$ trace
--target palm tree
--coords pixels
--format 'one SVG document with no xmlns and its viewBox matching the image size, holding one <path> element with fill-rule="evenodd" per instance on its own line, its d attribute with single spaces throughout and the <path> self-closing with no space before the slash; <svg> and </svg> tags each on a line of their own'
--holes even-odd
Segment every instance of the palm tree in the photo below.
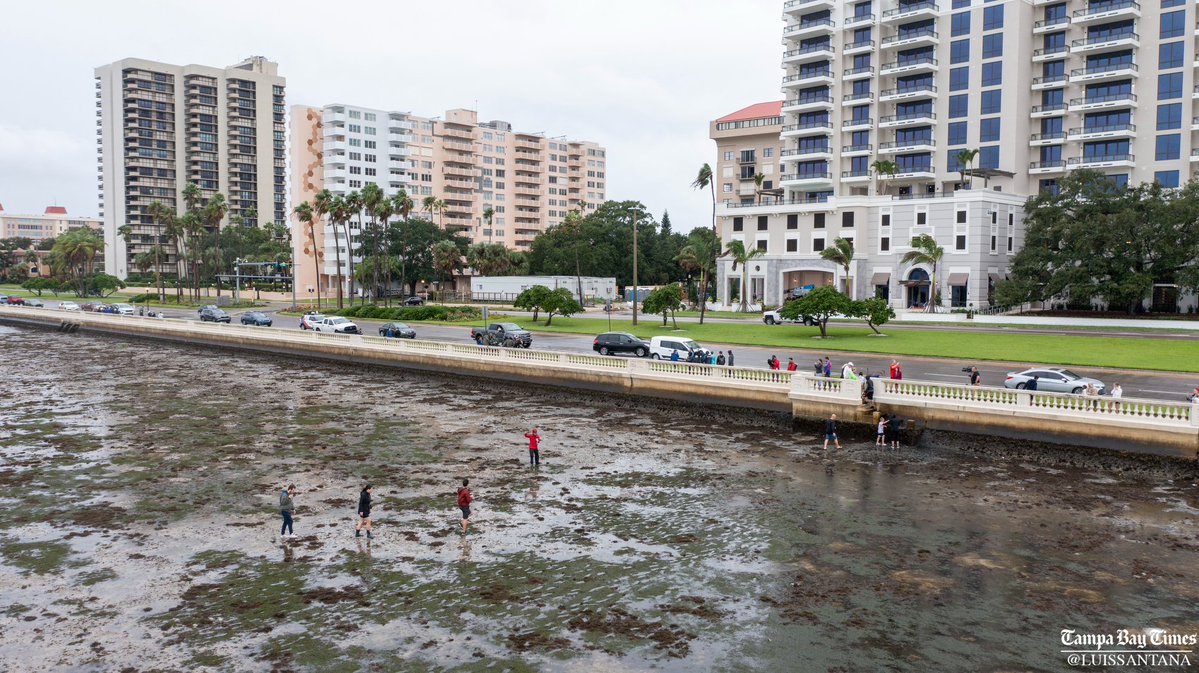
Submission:
<svg viewBox="0 0 1199 673">
<path fill-rule="evenodd" d="M 443 285 L 442 289 L 444 302 L 444 280 L 448 276 L 452 279 L 453 273 L 461 268 L 461 252 L 453 242 L 448 240 L 443 240 L 436 243 L 432 249 L 433 266 L 442 276 Z"/>
<path fill-rule="evenodd" d="M 352 213 L 351 206 L 345 197 L 339 195 L 331 197 L 327 205 L 329 225 L 333 229 L 335 239 L 336 287 L 337 306 L 340 310 L 344 306 L 343 284 L 345 275 L 342 271 L 341 258 L 341 246 L 339 226 L 347 222 Z M 349 263 L 352 268 L 353 248 L 347 232 L 345 238 L 347 246 L 347 254 L 350 259 Z M 353 273 L 351 269 L 350 275 L 351 281 L 351 298 L 352 294 Z"/>
<path fill-rule="evenodd" d="M 384 197 L 378 203 L 372 213 L 375 220 L 375 231 L 373 251 L 376 258 L 387 257 L 385 273 L 386 284 L 383 295 L 388 303 L 390 302 L 390 291 L 393 277 L 392 270 L 393 266 L 390 257 L 390 219 L 395 214 L 394 200 Z M 374 284 L 376 288 L 381 288 L 379 279 L 380 261 L 375 263 Z"/>
<path fill-rule="evenodd" d="M 398 193 L 392 198 L 394 211 L 401 219 L 401 237 L 399 250 L 400 272 L 400 286 L 405 288 L 407 283 L 406 268 L 409 222 L 412 213 L 415 208 L 415 203 L 406 190 L 400 189 Z"/>
<path fill-rule="evenodd" d="M 699 292 L 698 301 L 701 307 L 700 312 L 700 319 L 701 325 L 703 320 L 703 307 L 706 303 L 709 282 L 715 271 L 714 262 L 719 244 L 706 230 L 698 230 L 709 234 L 704 235 L 693 232 L 686 246 L 682 248 L 676 258 L 681 267 L 690 273 L 699 272 Z"/>
<path fill-rule="evenodd" d="M 76 281 L 76 294 L 81 297 L 86 295 L 88 282 L 92 272 L 96 254 L 104 248 L 104 241 L 102 236 L 95 230 L 85 227 L 70 230 L 62 235 L 56 240 L 54 250 L 61 261 L 67 268 Z"/>
<path fill-rule="evenodd" d="M 130 248 L 132 243 L 133 229 L 130 224 L 125 224 L 118 227 L 117 232 L 124 242 L 125 243 L 126 257 L 128 258 Z"/>
<path fill-rule="evenodd" d="M 714 270 L 716 257 L 720 254 L 719 241 L 716 220 L 716 208 L 715 185 L 712 169 L 708 163 L 704 163 L 699 170 L 696 178 L 692 181 L 691 186 L 695 189 L 709 188 L 711 196 L 712 210 L 712 232 L 717 240 L 717 244 L 710 252 L 712 253 L 711 266 Z M 703 324 L 706 307 L 707 294 L 704 294 L 700 303 L 700 324 Z"/>
<path fill-rule="evenodd" d="M 444 230 L 444 214 L 447 209 L 447 204 L 443 199 L 437 198 L 434 203 L 434 210 L 438 213 L 439 217 L 438 226 Z"/>
<path fill-rule="evenodd" d="M 881 190 L 877 185 L 877 183 L 881 180 L 882 176 L 893 177 L 900 171 L 897 163 L 893 161 L 880 159 L 875 161 L 871 166 L 876 182 L 876 192 L 880 195 L 886 195 L 887 183 L 883 182 Z"/>
<path fill-rule="evenodd" d="M 309 236 L 309 244 L 311 247 L 311 252 L 314 262 L 314 271 L 316 280 L 317 306 L 319 310 L 321 303 L 320 272 L 319 263 L 319 254 L 315 236 L 315 217 L 312 205 L 307 202 L 302 202 L 299 206 L 295 207 L 294 211 L 301 223 L 306 224 Z"/>
<path fill-rule="evenodd" d="M 732 257 L 732 271 L 736 271 L 739 264 L 742 268 L 740 305 L 739 312 L 748 312 L 748 262 L 757 257 L 764 255 L 764 251 L 756 247 L 746 249 L 743 241 L 733 240 L 726 245 L 726 253 Z"/>
<path fill-rule="evenodd" d="M 377 258 L 377 249 L 380 238 L 379 233 L 379 210 L 386 198 L 382 189 L 376 183 L 367 183 L 360 192 L 361 198 L 361 205 L 370 219 L 369 229 L 370 233 L 369 239 L 372 247 L 371 256 Z M 372 296 L 377 302 L 379 285 L 378 281 L 379 261 L 375 258 L 373 279 Z M 367 257 L 366 251 L 363 251 L 363 258 Z"/>
<path fill-rule="evenodd" d="M 854 254 L 854 250 L 852 242 L 845 238 L 837 237 L 830 247 L 824 248 L 821 252 L 821 258 L 834 263 L 843 268 L 844 293 L 851 296 L 852 281 L 849 273 Z"/>
<path fill-rule="evenodd" d="M 959 171 L 962 176 L 962 183 L 965 188 L 972 189 L 972 180 L 971 165 L 979 153 L 979 149 L 962 149 L 954 156 L 959 164 Z M 966 176 L 971 174 L 969 186 L 966 186 Z"/>
<path fill-rule="evenodd" d="M 927 234 L 920 234 L 913 239 L 911 244 L 913 249 L 908 251 L 901 259 L 901 263 L 906 264 L 930 266 L 932 268 L 929 300 L 926 307 L 927 312 L 937 312 L 937 305 L 939 301 L 939 294 L 937 282 L 937 268 L 943 257 L 944 249 L 938 245 L 933 237 Z"/>
<path fill-rule="evenodd" d="M 213 228 L 215 235 L 215 255 L 211 258 L 215 262 L 214 271 L 216 278 L 217 297 L 221 297 L 221 282 L 219 276 L 223 268 L 223 258 L 221 250 L 221 222 L 228 212 L 228 205 L 223 194 L 217 193 L 204 205 L 203 216 L 206 227 Z"/>
<path fill-rule="evenodd" d="M 492 223 L 495 211 L 493 207 L 488 206 L 484 208 L 482 215 L 488 231 L 488 240 L 491 241 L 492 235 L 491 233 L 492 229 Z"/>
<path fill-rule="evenodd" d="M 761 205 L 762 186 L 764 181 L 764 177 L 765 177 L 763 173 L 756 173 L 753 177 L 755 184 L 755 192 L 758 198 L 758 204 Z"/>
<path fill-rule="evenodd" d="M 360 248 L 361 236 L 357 237 L 357 243 L 352 233 L 351 221 L 356 215 L 359 219 L 359 223 L 362 223 L 363 199 L 361 192 L 353 191 L 344 196 L 344 209 L 339 220 L 343 234 L 347 244 L 348 288 L 351 298 L 356 292 L 361 296 L 361 282 L 356 290 L 354 283 L 357 276 L 355 272 L 355 246 Z"/>
<path fill-rule="evenodd" d="M 185 254 L 190 267 L 190 275 L 193 298 L 198 301 L 199 297 L 200 269 L 200 256 L 199 251 L 201 238 L 204 230 L 203 210 L 191 209 L 182 218 L 182 224 L 187 241 L 185 248 Z"/>
<path fill-rule="evenodd" d="M 162 285 L 161 262 L 160 255 L 163 230 L 169 227 L 167 223 L 175 218 L 175 210 L 157 200 L 148 205 L 147 212 L 151 217 L 156 227 L 154 251 L 156 256 L 154 266 L 156 279 L 155 286 L 160 302 L 164 297 L 164 289 Z"/>
</svg>

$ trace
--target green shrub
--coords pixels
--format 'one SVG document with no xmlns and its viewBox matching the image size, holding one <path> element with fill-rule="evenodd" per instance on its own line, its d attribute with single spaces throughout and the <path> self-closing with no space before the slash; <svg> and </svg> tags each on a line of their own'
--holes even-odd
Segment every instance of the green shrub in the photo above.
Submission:
<svg viewBox="0 0 1199 673">
<path fill-rule="evenodd" d="M 134 304 L 158 300 L 158 295 L 155 293 L 143 293 L 134 296 L 129 299 L 129 303 Z"/>
</svg>

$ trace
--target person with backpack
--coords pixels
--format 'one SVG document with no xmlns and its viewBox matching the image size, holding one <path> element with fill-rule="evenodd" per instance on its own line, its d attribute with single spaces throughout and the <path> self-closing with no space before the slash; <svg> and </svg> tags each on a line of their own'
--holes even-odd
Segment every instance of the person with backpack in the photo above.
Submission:
<svg viewBox="0 0 1199 673">
<path fill-rule="evenodd" d="M 537 427 L 533 427 L 530 433 L 523 434 L 528 440 L 529 444 L 528 446 L 530 466 L 535 467 L 539 467 L 539 445 L 541 438 L 537 431 Z"/>
<path fill-rule="evenodd" d="M 366 530 L 366 536 L 368 540 L 373 538 L 372 530 L 371 511 L 372 504 L 371 499 L 372 486 L 368 484 L 360 492 L 360 496 L 357 509 L 359 517 L 355 529 L 355 537 L 360 537 L 362 530 Z"/>
<path fill-rule="evenodd" d="M 816 361 L 813 363 L 814 371 L 814 376 L 820 376 L 823 374 L 824 366 L 823 361 L 818 357 Z"/>
<path fill-rule="evenodd" d="M 797 363 L 795 362 L 793 358 L 789 358 L 787 367 L 787 371 L 792 372 L 797 371 L 798 367 Z"/>
<path fill-rule="evenodd" d="M 734 355 L 733 350 L 729 349 L 727 356 L 727 367 L 734 367 Z"/>
<path fill-rule="evenodd" d="M 295 484 L 291 484 L 286 488 L 281 491 L 279 499 L 279 506 L 282 517 L 282 526 L 280 535 L 281 539 L 291 538 L 295 538 L 293 523 L 293 515 L 295 510 L 294 499 L 296 492 Z"/>
<path fill-rule="evenodd" d="M 716 359 L 716 364 L 719 366 L 724 366 L 726 362 L 725 356 L 723 351 L 720 351 Z"/>
<path fill-rule="evenodd" d="M 823 364 L 823 373 L 824 377 L 831 377 L 832 371 L 832 366 L 830 358 L 827 356 L 825 356 Z"/>
<path fill-rule="evenodd" d="M 457 502 L 462 514 L 461 526 L 463 535 L 467 533 L 471 511 L 470 506 L 473 501 L 473 497 L 469 488 L 469 478 L 462 478 L 462 486 L 457 489 Z"/>
</svg>

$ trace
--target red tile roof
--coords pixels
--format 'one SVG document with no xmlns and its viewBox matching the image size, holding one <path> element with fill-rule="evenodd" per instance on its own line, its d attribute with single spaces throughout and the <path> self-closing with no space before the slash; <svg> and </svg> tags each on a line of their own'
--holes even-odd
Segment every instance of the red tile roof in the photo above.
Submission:
<svg viewBox="0 0 1199 673">
<path fill-rule="evenodd" d="M 63 215 L 67 214 L 66 208 L 61 206 L 48 206 L 45 210 L 45 214 L 56 214 Z"/>
<path fill-rule="evenodd" d="M 781 116 L 782 101 L 773 101 L 771 102 L 757 103 L 717 119 L 717 123 L 741 121 Z"/>
</svg>

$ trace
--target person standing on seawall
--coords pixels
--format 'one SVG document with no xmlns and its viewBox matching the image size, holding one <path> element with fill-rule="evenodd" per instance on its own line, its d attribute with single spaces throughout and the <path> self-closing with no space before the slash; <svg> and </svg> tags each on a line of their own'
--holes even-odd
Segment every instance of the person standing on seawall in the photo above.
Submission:
<svg viewBox="0 0 1199 673">
<path fill-rule="evenodd" d="M 541 438 L 537 431 L 537 427 L 533 427 L 530 433 L 523 434 L 528 440 L 529 444 L 528 446 L 530 466 L 539 466 L 539 445 Z"/>
<path fill-rule="evenodd" d="M 461 524 L 463 536 L 467 533 L 471 511 L 470 506 L 473 501 L 473 497 L 469 488 L 469 478 L 462 478 L 462 486 L 457 489 L 457 502 L 462 514 Z"/>
<path fill-rule="evenodd" d="M 294 538 L 293 517 L 295 507 L 293 499 L 296 493 L 295 485 L 291 484 L 286 488 L 281 491 L 279 499 L 279 506 L 282 517 L 281 539 L 289 538 Z"/>
<path fill-rule="evenodd" d="M 362 530 L 366 530 L 366 537 L 373 540 L 371 514 L 372 501 L 371 494 L 373 487 L 368 484 L 360 491 L 360 496 L 357 509 L 359 517 L 355 529 L 355 537 L 360 537 Z"/>
</svg>

